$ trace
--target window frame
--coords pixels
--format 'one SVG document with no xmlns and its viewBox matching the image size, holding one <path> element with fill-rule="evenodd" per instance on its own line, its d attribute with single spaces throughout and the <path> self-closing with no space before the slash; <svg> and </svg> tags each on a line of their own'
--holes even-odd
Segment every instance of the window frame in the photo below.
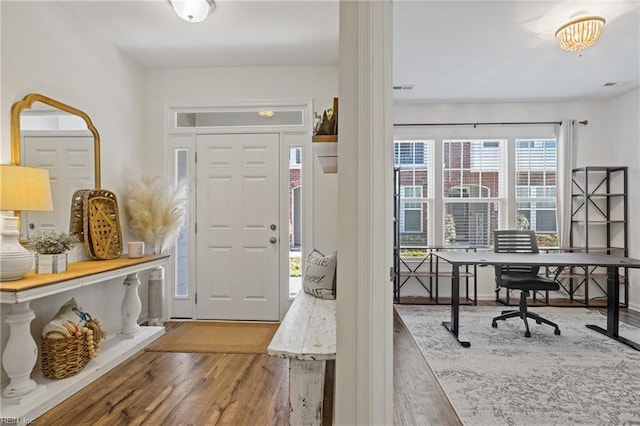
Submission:
<svg viewBox="0 0 640 426">
<path fill-rule="evenodd" d="M 557 178 L 557 152 L 559 143 L 557 125 L 542 125 L 482 126 L 471 129 L 464 126 L 437 126 L 395 127 L 394 132 L 394 142 L 409 141 L 427 141 L 431 143 L 427 167 L 430 176 L 429 180 L 430 190 L 427 198 L 429 205 L 429 217 L 428 224 L 429 246 L 444 246 L 445 220 L 445 199 L 443 192 L 442 174 L 444 167 L 444 156 L 443 141 L 448 140 L 484 140 L 484 142 L 493 142 L 497 140 L 506 140 L 504 151 L 505 171 L 502 176 L 504 192 L 497 199 L 502 201 L 498 207 L 496 229 L 516 229 L 517 221 L 517 203 L 522 200 L 516 198 L 516 140 L 554 140 L 556 145 L 556 180 Z M 552 199 L 558 209 L 558 199 L 561 195 L 556 186 L 556 197 Z M 494 199 L 478 198 L 477 202 L 490 202 Z M 561 224 L 556 223 L 557 230 L 559 234 Z M 396 157 L 394 147 L 394 163 Z M 550 197 L 543 201 L 551 201 Z M 537 203 L 544 200 L 536 199 Z"/>
<path fill-rule="evenodd" d="M 426 234 L 426 245 L 432 245 L 433 227 L 432 221 L 434 185 L 433 172 L 432 168 L 429 166 L 433 164 L 434 153 L 433 146 L 435 141 L 422 138 L 405 138 L 401 139 L 394 139 L 394 167 L 398 168 L 401 175 L 401 179 L 405 178 L 410 173 L 409 181 L 413 184 L 403 185 L 400 186 L 401 195 L 399 208 L 401 217 L 398 218 L 400 230 L 400 234 Z M 405 210 L 415 211 L 420 209 L 420 230 L 405 231 Z M 411 150 L 413 163 L 406 162 L 402 162 L 401 149 L 401 144 L 411 144 L 412 148 Z M 408 188 L 414 188 L 413 197 L 405 198 L 404 195 Z M 421 163 L 415 163 L 417 157 L 415 154 L 418 146 L 421 152 Z M 419 207 L 406 207 L 406 203 L 418 203 Z M 421 185 L 415 183 L 427 181 Z M 420 190 L 415 191 L 416 187 Z"/>
</svg>

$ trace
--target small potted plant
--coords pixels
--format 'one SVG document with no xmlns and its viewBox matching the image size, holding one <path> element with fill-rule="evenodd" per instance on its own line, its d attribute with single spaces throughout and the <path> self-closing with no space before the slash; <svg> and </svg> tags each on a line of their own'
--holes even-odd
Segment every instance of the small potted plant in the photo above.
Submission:
<svg viewBox="0 0 640 426">
<path fill-rule="evenodd" d="M 30 248 L 36 252 L 35 269 L 36 273 L 56 273 L 65 272 L 67 268 L 67 252 L 72 249 L 75 243 L 75 239 L 70 235 L 66 233 L 58 233 L 54 231 L 39 231 L 33 235 L 29 244 Z"/>
</svg>

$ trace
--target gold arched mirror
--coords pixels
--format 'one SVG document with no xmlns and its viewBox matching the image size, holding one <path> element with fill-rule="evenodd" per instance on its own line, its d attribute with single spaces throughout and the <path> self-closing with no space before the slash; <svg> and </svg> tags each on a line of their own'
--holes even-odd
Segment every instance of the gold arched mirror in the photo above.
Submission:
<svg viewBox="0 0 640 426">
<path fill-rule="evenodd" d="M 48 169 L 51 178 L 54 209 L 52 212 L 21 212 L 21 235 L 27 238 L 33 232 L 40 230 L 68 231 L 70 202 L 73 193 L 76 189 L 101 188 L 100 161 L 100 137 L 89 116 L 83 111 L 46 96 L 34 93 L 13 104 L 11 111 L 11 160 L 12 164 Z"/>
</svg>

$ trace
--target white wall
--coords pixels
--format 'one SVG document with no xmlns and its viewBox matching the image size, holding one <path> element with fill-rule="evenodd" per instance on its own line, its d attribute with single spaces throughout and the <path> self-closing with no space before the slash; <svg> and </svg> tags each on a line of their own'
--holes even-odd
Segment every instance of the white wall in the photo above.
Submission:
<svg viewBox="0 0 640 426">
<path fill-rule="evenodd" d="M 124 178 L 119 169 L 126 163 L 134 167 L 138 166 L 142 157 L 143 84 L 144 76 L 143 69 L 114 47 L 92 37 L 92 33 L 70 17 L 58 3 L 40 2 L 0 2 L 2 23 L 1 28 L 2 53 L 1 104 L 0 162 L 10 162 L 10 108 L 13 103 L 29 93 L 40 93 L 81 109 L 91 117 L 101 136 L 102 144 L 102 187 L 118 192 Z M 32 322 L 32 334 L 39 337 L 44 320 L 48 321 L 58 308 L 72 296 L 95 317 L 100 319 L 109 331 L 120 329 L 120 306 L 125 292 L 120 279 L 99 285 L 43 299 L 31 304 L 38 318 Z M 0 331 L 3 350 L 9 333 L 3 317 Z M 140 290 L 143 301 L 143 316 L 146 316 L 146 287 L 143 283 Z M 2 380 L 4 386 L 6 377 L 3 371 Z M 125 242 L 129 238 L 125 231 Z"/>
<path fill-rule="evenodd" d="M 601 144 L 611 157 L 612 164 L 628 166 L 628 212 L 629 244 L 629 257 L 640 258 L 640 221 L 638 213 L 640 209 L 640 164 L 640 88 L 626 94 L 613 99 L 605 104 L 608 124 L 608 134 Z M 631 285 L 629 302 L 632 309 L 640 311 L 640 270 L 630 270 L 630 281 Z"/>
<path fill-rule="evenodd" d="M 402 103 L 395 105 L 394 123 L 428 123 L 558 121 L 569 119 L 588 120 L 588 126 L 578 125 L 575 129 L 577 166 L 612 166 L 617 165 L 629 167 L 630 213 L 640 208 L 639 189 L 633 182 L 637 182 L 640 177 L 640 149 L 638 101 L 638 90 L 610 101 L 572 102 L 490 103 L 466 104 L 436 104 Z M 495 285 L 492 268 L 479 268 L 478 273 L 478 292 L 480 298 L 491 299 L 495 297 Z M 631 256 L 640 257 L 638 241 L 640 237 L 640 227 L 634 217 L 630 215 L 630 229 L 629 240 L 631 248 Z M 637 310 L 640 303 L 640 288 L 636 284 L 630 293 Z M 440 286 L 445 295 L 450 283 L 446 280 L 440 280 Z M 419 128 L 420 135 L 428 135 L 430 131 L 429 127 Z M 631 283 L 638 283 L 640 276 L 636 273 Z M 411 286 L 406 286 L 407 291 L 403 290 L 403 295 L 410 295 Z M 407 129 L 396 130 L 406 135 Z"/>
<path fill-rule="evenodd" d="M 155 174 L 162 174 L 163 109 L 164 105 L 174 103 L 182 105 L 230 105 L 258 101 L 295 99 L 296 100 L 314 100 L 314 110 L 320 113 L 325 109 L 331 107 L 338 90 L 338 71 L 336 66 L 300 66 L 296 67 L 264 67 L 165 69 L 150 69 L 146 70 L 145 89 L 146 139 L 147 146 L 157 148 L 149 150 L 146 160 L 146 169 Z M 314 193 L 314 246 L 319 250 L 329 252 L 336 249 L 337 197 L 337 174 L 323 174 L 314 155 L 313 189 Z"/>
</svg>

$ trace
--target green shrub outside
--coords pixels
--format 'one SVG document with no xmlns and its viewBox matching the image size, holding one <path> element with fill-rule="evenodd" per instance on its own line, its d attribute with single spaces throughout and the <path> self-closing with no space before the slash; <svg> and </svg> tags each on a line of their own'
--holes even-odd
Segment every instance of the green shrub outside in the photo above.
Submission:
<svg viewBox="0 0 640 426">
<path fill-rule="evenodd" d="M 301 257 L 290 257 L 289 270 L 289 276 L 292 277 L 301 277 Z"/>
<path fill-rule="evenodd" d="M 536 234 L 537 239 L 539 247 L 558 247 L 559 242 L 559 238 L 557 233 L 555 234 Z"/>
</svg>

